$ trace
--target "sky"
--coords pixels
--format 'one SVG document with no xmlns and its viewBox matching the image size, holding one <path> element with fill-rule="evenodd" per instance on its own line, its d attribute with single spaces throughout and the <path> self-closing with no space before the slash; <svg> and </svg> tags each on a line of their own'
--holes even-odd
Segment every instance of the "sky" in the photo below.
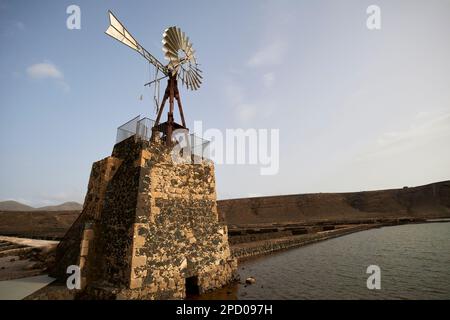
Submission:
<svg viewBox="0 0 450 320">
<path fill-rule="evenodd" d="M 305 1 L 296 0 L 158 1 L 48 1 L 0 0 L 0 200 L 14 200 L 35 206 L 51 205 L 67 201 L 83 202 L 92 163 L 110 155 L 115 141 L 117 127 L 139 114 L 155 119 L 151 90 L 142 85 L 150 80 L 150 66 L 140 55 L 104 34 L 108 24 L 107 10 L 111 9 L 141 44 L 160 60 L 164 62 L 161 41 L 164 29 L 175 24 L 188 34 L 194 46 L 205 80 L 198 92 L 181 89 L 185 117 L 190 128 L 197 119 L 203 121 L 203 128 L 233 129 L 238 128 L 279 129 L 279 172 L 274 175 L 261 175 L 258 165 L 216 164 L 216 184 L 219 199 L 285 194 L 358 191 L 413 186 L 450 179 L 450 0 L 417 1 L 413 0 L 327 0 Z M 81 9 L 81 30 L 68 30 L 66 8 L 74 3 Z M 381 8 L 381 30 L 369 30 L 366 25 L 368 6 L 374 4 Z"/>
</svg>

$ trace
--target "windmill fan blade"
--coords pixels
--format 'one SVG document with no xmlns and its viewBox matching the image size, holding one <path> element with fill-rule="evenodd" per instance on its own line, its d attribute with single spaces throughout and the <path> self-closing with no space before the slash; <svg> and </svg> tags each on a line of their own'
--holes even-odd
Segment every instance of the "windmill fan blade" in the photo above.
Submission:
<svg viewBox="0 0 450 320">
<path fill-rule="evenodd" d="M 192 90 L 196 90 L 200 88 L 201 83 L 201 79 L 194 73 L 192 69 L 191 69 L 186 72 L 188 76 L 188 80 L 189 86 Z"/>
<path fill-rule="evenodd" d="M 202 71 L 199 69 L 195 67 L 193 67 L 192 69 L 193 73 L 200 79 L 204 79 L 203 78 L 201 74 Z"/>
<path fill-rule="evenodd" d="M 192 89 L 190 90 L 195 90 L 193 84 L 192 76 L 191 76 L 190 72 L 187 72 L 188 80 L 188 88 Z"/>
<path fill-rule="evenodd" d="M 124 26 L 114 15 L 110 10 L 109 15 L 110 24 L 108 28 L 105 33 L 115 39 L 131 48 L 139 53 L 146 59 L 151 63 L 157 67 L 160 71 L 167 75 L 167 71 L 165 66 L 146 50 L 142 47 L 128 31 Z"/>
<path fill-rule="evenodd" d="M 188 80 L 187 77 L 187 73 L 184 69 L 183 71 L 183 77 L 184 81 L 182 81 L 185 86 L 187 87 Z"/>
<path fill-rule="evenodd" d="M 194 84 L 197 90 L 200 86 L 200 81 L 198 77 L 196 76 L 194 72 L 192 72 L 192 76 Z"/>
<path fill-rule="evenodd" d="M 186 35 L 180 28 L 174 26 L 166 29 L 163 34 L 163 40 L 162 40 L 165 59 L 169 61 L 168 67 L 172 74 L 177 76 L 188 89 L 195 90 L 200 88 L 202 76 L 200 75 L 201 71 L 197 67 L 195 55 L 195 51 L 192 47 L 192 43 L 190 43 L 189 39 Z"/>
<path fill-rule="evenodd" d="M 106 35 L 107 34 L 135 50 L 138 51 L 138 43 L 133 37 L 125 28 L 121 22 L 111 13 L 113 12 L 109 12 L 110 25 L 106 31 Z"/>
</svg>

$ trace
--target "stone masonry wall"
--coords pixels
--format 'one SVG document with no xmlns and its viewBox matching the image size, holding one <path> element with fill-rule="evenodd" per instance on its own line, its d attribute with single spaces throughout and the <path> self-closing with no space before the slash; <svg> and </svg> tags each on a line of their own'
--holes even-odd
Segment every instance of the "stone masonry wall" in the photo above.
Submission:
<svg viewBox="0 0 450 320">
<path fill-rule="evenodd" d="M 142 150 L 141 157 L 137 164 L 142 167 L 136 218 L 131 266 L 130 289 L 146 288 L 138 294 L 151 298 L 183 298 L 185 294 L 185 278 L 196 277 L 199 292 L 204 292 L 224 285 L 232 279 L 237 266 L 235 260 L 231 259 L 226 226 L 218 223 L 214 171 L 213 163 L 208 161 L 197 164 L 173 164 L 169 150 L 162 151 L 150 149 Z"/>
<path fill-rule="evenodd" d="M 91 266 L 90 283 L 94 283 L 98 286 L 127 287 L 129 283 L 130 252 L 133 234 L 132 234 L 135 217 L 137 199 L 140 176 L 140 168 L 134 165 L 136 160 L 139 156 L 143 145 L 135 143 L 133 139 L 127 139 L 115 146 L 112 155 L 113 157 L 121 159 L 121 164 L 114 176 L 107 186 L 104 197 L 102 210 L 100 214 L 101 218 L 95 225 L 94 230 L 96 237 L 93 249 L 94 253 L 89 262 Z"/>
<path fill-rule="evenodd" d="M 113 157 L 108 157 L 94 163 L 92 167 L 88 185 L 88 188 L 82 211 L 77 219 L 71 226 L 58 246 L 56 252 L 56 259 L 57 263 L 55 267 L 51 272 L 51 275 L 57 278 L 63 279 L 67 276 L 66 271 L 68 266 L 73 265 L 78 265 L 80 258 L 80 251 L 83 234 L 86 224 L 99 220 L 102 211 L 106 189 L 109 183 L 114 176 L 121 163 L 120 159 Z"/>
<path fill-rule="evenodd" d="M 214 164 L 206 160 L 198 164 L 173 164 L 170 150 L 159 144 L 150 145 L 146 142 L 130 138 L 114 146 L 112 156 L 122 162 L 107 186 L 99 219 L 94 226 L 94 240 L 89 246 L 87 286 L 85 295 L 96 298 L 147 299 L 180 299 L 186 296 L 186 278 L 191 278 L 189 282 L 197 286 L 200 293 L 223 286 L 234 279 L 237 266 L 236 260 L 231 257 L 226 226 L 219 223 L 217 211 L 214 170 Z"/>
</svg>

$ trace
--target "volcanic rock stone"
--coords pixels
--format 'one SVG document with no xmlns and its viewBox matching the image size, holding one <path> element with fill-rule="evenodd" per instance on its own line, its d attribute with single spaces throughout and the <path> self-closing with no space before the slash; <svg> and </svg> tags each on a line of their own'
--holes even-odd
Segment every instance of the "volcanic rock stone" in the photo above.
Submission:
<svg viewBox="0 0 450 320">
<path fill-rule="evenodd" d="M 210 160 L 201 160 L 194 163 L 173 163 L 171 149 L 159 143 L 151 143 L 132 137 L 115 145 L 111 156 L 95 163 L 92 170 L 83 211 L 58 247 L 56 258 L 58 264 L 52 275 L 62 278 L 66 278 L 65 269 L 72 264 L 80 265 L 83 288 L 78 297 L 106 299 L 183 299 L 189 291 L 201 293 L 221 287 L 235 279 L 237 262 L 230 254 L 227 226 L 219 222 L 216 201 L 214 166 Z"/>
</svg>

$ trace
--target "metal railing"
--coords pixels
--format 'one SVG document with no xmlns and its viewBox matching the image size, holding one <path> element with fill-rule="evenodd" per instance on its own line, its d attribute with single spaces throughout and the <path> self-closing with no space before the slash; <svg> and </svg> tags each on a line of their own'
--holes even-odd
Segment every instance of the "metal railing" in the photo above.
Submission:
<svg viewBox="0 0 450 320">
<path fill-rule="evenodd" d="M 118 127 L 117 131 L 116 140 L 116 144 L 125 140 L 135 135 L 137 131 L 137 125 L 140 119 L 140 116 L 137 116 L 124 124 Z"/>
<path fill-rule="evenodd" d="M 199 137 L 193 134 L 190 134 L 190 148 L 191 154 L 202 158 L 211 159 L 209 145 L 210 147 L 210 141 L 207 140 Z"/>
<path fill-rule="evenodd" d="M 137 136 L 142 139 L 146 141 L 150 141 L 152 134 L 152 129 L 155 123 L 155 121 L 148 118 L 143 118 L 137 122 L 136 133 Z"/>
<path fill-rule="evenodd" d="M 155 121 L 151 119 L 145 117 L 141 119 L 139 115 L 122 125 L 118 127 L 117 131 L 116 140 L 116 144 L 125 140 L 133 136 L 146 141 L 150 141 L 152 136 L 152 129 L 155 125 Z M 187 145 L 186 149 L 189 150 L 192 155 L 203 158 L 210 159 L 210 154 L 209 156 L 210 148 L 209 150 L 210 141 L 197 136 L 194 134 L 189 134 L 189 138 L 187 140 Z"/>
</svg>

